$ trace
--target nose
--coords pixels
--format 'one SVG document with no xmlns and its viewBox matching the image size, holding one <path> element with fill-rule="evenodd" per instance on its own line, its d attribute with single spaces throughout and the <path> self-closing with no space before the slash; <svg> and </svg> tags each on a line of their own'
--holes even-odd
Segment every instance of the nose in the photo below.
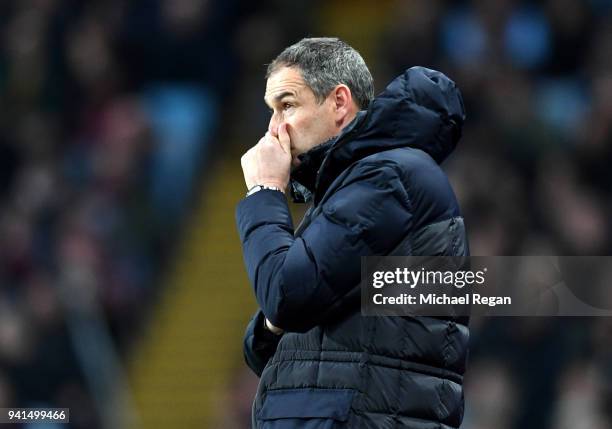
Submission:
<svg viewBox="0 0 612 429">
<path fill-rule="evenodd" d="M 271 116 L 270 120 L 268 130 L 272 136 L 278 138 L 278 127 L 280 123 L 280 122 L 276 113 L 275 113 Z"/>
</svg>

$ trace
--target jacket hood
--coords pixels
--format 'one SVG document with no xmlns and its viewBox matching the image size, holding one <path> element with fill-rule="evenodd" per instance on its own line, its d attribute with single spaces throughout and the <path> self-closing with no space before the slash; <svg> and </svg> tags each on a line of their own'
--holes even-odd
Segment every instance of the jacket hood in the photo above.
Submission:
<svg viewBox="0 0 612 429">
<path fill-rule="evenodd" d="M 315 199 L 319 199 L 336 177 L 351 164 L 371 154 L 401 147 L 410 147 L 420 149 L 429 154 L 437 163 L 441 163 L 454 149 L 461 136 L 462 127 L 465 119 L 465 110 L 461 94 L 455 83 L 442 73 L 423 67 L 412 67 L 396 78 L 371 102 L 367 110 L 359 112 L 354 120 L 343 130 L 341 134 L 323 146 L 326 152 L 317 173 L 314 189 Z M 293 187 L 294 194 L 300 192 L 300 185 L 295 183 Z M 309 152 L 303 155 L 307 159 L 311 156 Z M 319 154 L 322 148 L 313 148 Z"/>
</svg>

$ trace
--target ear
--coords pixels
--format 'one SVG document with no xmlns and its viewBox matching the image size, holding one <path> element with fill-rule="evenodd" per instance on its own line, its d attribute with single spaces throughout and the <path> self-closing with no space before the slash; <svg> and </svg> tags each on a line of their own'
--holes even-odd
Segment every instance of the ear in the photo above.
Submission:
<svg viewBox="0 0 612 429">
<path fill-rule="evenodd" d="M 330 95 L 332 98 L 332 106 L 337 127 L 343 124 L 353 111 L 358 110 L 354 101 L 353 102 L 352 94 L 348 86 L 339 83 L 332 91 Z"/>
</svg>

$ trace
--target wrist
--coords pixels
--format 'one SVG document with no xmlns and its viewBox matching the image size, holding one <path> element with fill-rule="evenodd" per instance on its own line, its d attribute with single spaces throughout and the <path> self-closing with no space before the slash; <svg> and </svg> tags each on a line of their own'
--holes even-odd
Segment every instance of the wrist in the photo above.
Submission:
<svg viewBox="0 0 612 429">
<path fill-rule="evenodd" d="M 284 194 L 284 189 L 280 187 L 273 184 L 269 184 L 269 182 L 265 183 L 259 184 L 257 184 L 251 187 L 247 190 L 246 195 L 247 197 L 259 191 L 264 190 L 271 190 L 278 191 Z"/>
<path fill-rule="evenodd" d="M 285 194 L 285 190 L 287 186 L 286 183 L 284 186 L 283 184 L 279 182 L 263 181 L 259 183 L 257 183 L 265 187 L 272 188 L 276 188 Z"/>
</svg>

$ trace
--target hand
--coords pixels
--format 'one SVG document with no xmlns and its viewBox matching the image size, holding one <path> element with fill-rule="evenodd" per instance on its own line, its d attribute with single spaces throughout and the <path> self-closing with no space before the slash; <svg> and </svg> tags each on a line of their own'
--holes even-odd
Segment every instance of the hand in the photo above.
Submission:
<svg viewBox="0 0 612 429">
<path fill-rule="evenodd" d="M 284 330 L 275 326 L 266 318 L 265 321 L 266 328 L 274 334 L 277 335 L 283 334 Z"/>
<path fill-rule="evenodd" d="M 272 136 L 269 132 L 253 147 L 244 154 L 241 159 L 241 164 L 247 189 L 257 185 L 271 186 L 279 188 L 284 192 L 289 182 L 291 162 L 290 139 L 286 124 L 279 125 L 278 138 Z"/>
</svg>

